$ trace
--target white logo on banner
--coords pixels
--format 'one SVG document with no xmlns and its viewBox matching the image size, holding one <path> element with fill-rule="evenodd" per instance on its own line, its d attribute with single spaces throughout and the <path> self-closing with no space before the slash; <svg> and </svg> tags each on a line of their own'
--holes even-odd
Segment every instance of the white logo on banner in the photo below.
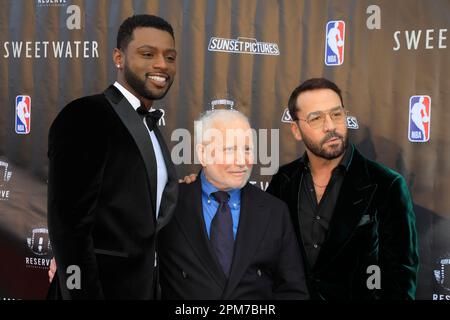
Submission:
<svg viewBox="0 0 450 320">
<path fill-rule="evenodd" d="M 346 118 L 346 122 L 347 128 L 352 129 L 358 129 L 359 127 L 359 125 L 356 117 L 352 116 L 347 116 Z"/>
<path fill-rule="evenodd" d="M 27 245 L 30 250 L 36 255 L 41 257 L 34 257 L 36 256 L 29 257 L 25 257 L 25 261 L 26 267 L 35 268 L 48 269 L 50 265 L 50 258 L 48 257 L 51 253 L 51 245 L 49 237 L 47 228 L 36 228 L 32 230 L 31 237 L 27 237 Z M 46 255 L 47 257 L 42 257 Z"/>
<path fill-rule="evenodd" d="M 234 53 L 258 54 L 263 55 L 279 55 L 280 53 L 277 43 L 259 42 L 253 38 L 238 37 L 237 39 L 230 39 L 224 38 L 212 37 L 209 42 L 208 49 L 210 51 Z"/>
<path fill-rule="evenodd" d="M 218 106 L 224 106 L 228 109 L 232 110 L 233 109 L 235 104 L 233 100 L 225 99 L 215 99 L 217 100 L 212 100 L 210 104 L 211 106 L 211 110 L 219 109 L 216 107 Z"/>
<path fill-rule="evenodd" d="M 404 30 L 402 31 L 398 30 L 394 32 L 393 37 L 395 42 L 395 46 L 393 47 L 393 51 L 398 51 L 403 48 L 401 47 L 406 45 L 406 50 L 415 50 L 422 49 L 431 50 L 436 48 L 439 49 L 443 49 L 447 48 L 446 42 L 447 38 L 446 34 L 447 32 L 447 28 L 440 29 L 413 30 Z"/>
<path fill-rule="evenodd" d="M 4 200 L 8 200 L 10 196 L 10 190 L 5 188 L 7 184 L 10 180 L 12 175 L 12 171 L 9 171 L 8 168 L 9 164 L 7 162 L 3 161 L 0 160 L 0 201 Z"/>
<path fill-rule="evenodd" d="M 440 257 L 437 262 L 438 269 L 433 270 L 434 272 L 434 277 L 436 281 L 440 286 L 442 288 L 446 291 L 450 293 L 450 254 L 448 253 Z M 432 299 L 435 300 L 450 300 L 450 294 L 440 294 L 434 293 Z"/>
<path fill-rule="evenodd" d="M 281 119 L 281 122 L 286 123 L 292 123 L 293 121 L 293 120 L 289 112 L 289 109 L 287 108 L 285 108 Z"/>
<path fill-rule="evenodd" d="M 54 6 L 59 7 L 68 5 L 67 4 L 67 0 L 36 0 L 36 6 L 39 7 L 47 7 Z"/>
<path fill-rule="evenodd" d="M 95 58 L 99 59 L 99 42 L 94 40 L 90 41 L 74 40 L 67 41 L 59 40 L 39 40 L 37 41 L 8 41 L 0 42 L 0 50 L 3 58 L 14 59 L 20 59 L 24 58 L 31 59 L 52 58 L 61 59 L 84 58 L 82 59 Z M 66 1 L 48 0 L 37 0 L 37 6 L 68 6 L 64 10 L 67 15 L 66 22 L 66 26 L 68 30 L 81 30 L 82 26 L 81 16 L 81 8 L 77 5 L 69 5 Z"/>
<path fill-rule="evenodd" d="M 72 58 L 99 58 L 98 47 L 98 41 L 6 41 L 0 44 L 3 52 L 2 56 L 5 58 L 12 58 L 16 59 L 25 58 L 32 58 L 36 59 L 43 58 L 71 59 Z"/>
<path fill-rule="evenodd" d="M 27 238 L 27 244 L 30 249 L 34 254 L 39 255 L 44 255 L 48 254 L 48 253 L 51 248 L 50 240 L 48 234 L 48 229 L 46 228 L 36 228 L 32 230 L 32 234 L 31 237 Z"/>
</svg>

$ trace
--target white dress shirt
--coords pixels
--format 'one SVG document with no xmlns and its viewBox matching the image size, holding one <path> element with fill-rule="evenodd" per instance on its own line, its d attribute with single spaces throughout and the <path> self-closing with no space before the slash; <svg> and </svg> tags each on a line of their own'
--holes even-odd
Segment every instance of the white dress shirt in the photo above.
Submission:
<svg viewBox="0 0 450 320">
<path fill-rule="evenodd" d="M 163 191 L 168 180 L 168 176 L 166 167 L 164 159 L 160 145 L 156 137 L 154 132 L 149 130 L 144 118 L 143 121 L 148 131 L 152 142 L 156 160 L 157 168 L 157 190 L 156 217 L 158 217 L 161 200 Z M 141 104 L 138 98 L 137 98 L 125 88 L 120 84 L 116 81 L 114 85 L 124 96 L 133 107 L 136 111 Z M 150 112 L 151 111 L 156 109 L 151 108 Z"/>
</svg>

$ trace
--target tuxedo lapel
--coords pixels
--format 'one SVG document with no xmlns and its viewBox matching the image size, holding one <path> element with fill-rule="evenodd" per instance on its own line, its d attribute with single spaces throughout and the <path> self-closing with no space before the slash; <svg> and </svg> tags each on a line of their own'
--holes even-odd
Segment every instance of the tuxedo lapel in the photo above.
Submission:
<svg viewBox="0 0 450 320">
<path fill-rule="evenodd" d="M 171 159 L 170 153 L 158 126 L 155 126 L 154 132 L 156 136 L 160 146 L 164 159 L 168 176 L 168 180 L 163 192 L 159 211 L 159 215 L 157 221 L 157 231 L 167 224 L 171 217 L 175 209 L 177 203 L 178 195 L 178 179 L 175 167 Z"/>
<path fill-rule="evenodd" d="M 222 298 L 226 299 L 239 283 L 244 273 L 251 261 L 259 246 L 267 228 L 269 217 L 269 212 L 259 200 L 258 195 L 254 193 L 251 186 L 248 183 L 241 191 L 241 197 L 240 216 L 237 234 L 235 244 L 234 255 L 229 279 Z"/>
<path fill-rule="evenodd" d="M 117 88 L 112 85 L 103 93 L 128 130 L 133 138 L 141 154 L 141 156 L 144 162 L 149 183 L 150 194 L 152 202 L 153 212 L 152 216 L 155 220 L 156 205 L 157 171 L 156 160 L 152 143 L 147 130 L 141 118 L 135 110 Z"/>
<path fill-rule="evenodd" d="M 371 182 L 368 175 L 365 162 L 356 149 L 352 161 L 343 183 L 331 221 L 327 237 L 321 249 L 314 269 L 318 270 L 322 267 L 327 266 L 340 252 L 357 227 L 360 220 L 367 211 L 377 187 L 377 185 Z"/>
<path fill-rule="evenodd" d="M 206 232 L 206 228 L 203 216 L 201 181 L 200 176 L 198 176 L 195 182 L 183 187 L 185 191 L 182 198 L 180 198 L 175 218 L 187 241 L 190 245 L 196 255 L 220 287 L 224 288 L 227 280 L 223 271 L 215 255 Z"/>
</svg>

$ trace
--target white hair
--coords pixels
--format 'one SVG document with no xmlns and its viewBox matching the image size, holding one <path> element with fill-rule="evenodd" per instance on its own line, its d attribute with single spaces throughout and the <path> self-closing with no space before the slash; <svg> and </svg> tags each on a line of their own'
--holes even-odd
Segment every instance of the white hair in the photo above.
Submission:
<svg viewBox="0 0 450 320">
<path fill-rule="evenodd" d="M 221 124 L 233 122 L 240 119 L 244 121 L 250 125 L 249 119 L 245 115 L 239 111 L 235 110 L 220 109 L 218 110 L 211 110 L 207 111 L 200 116 L 199 119 L 194 122 L 194 132 L 197 144 L 203 144 L 204 132 L 208 131 L 207 130 L 216 128 L 216 125 L 219 121 Z"/>
</svg>

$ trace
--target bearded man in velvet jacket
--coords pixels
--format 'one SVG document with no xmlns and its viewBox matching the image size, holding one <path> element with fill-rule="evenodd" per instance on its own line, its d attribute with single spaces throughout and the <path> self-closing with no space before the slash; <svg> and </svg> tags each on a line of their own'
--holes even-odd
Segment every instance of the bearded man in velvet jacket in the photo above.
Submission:
<svg viewBox="0 0 450 320">
<path fill-rule="evenodd" d="M 291 130 L 296 140 L 304 142 L 306 151 L 302 157 L 281 167 L 266 191 L 285 201 L 288 205 L 305 264 L 305 270 L 311 298 L 328 300 L 345 299 L 414 299 L 418 266 L 418 255 L 417 236 L 412 201 L 404 178 L 396 172 L 380 164 L 366 158 L 348 141 L 346 121 L 347 115 L 339 87 L 325 78 L 314 78 L 304 82 L 293 91 L 289 100 L 289 111 L 293 119 Z"/>
</svg>

